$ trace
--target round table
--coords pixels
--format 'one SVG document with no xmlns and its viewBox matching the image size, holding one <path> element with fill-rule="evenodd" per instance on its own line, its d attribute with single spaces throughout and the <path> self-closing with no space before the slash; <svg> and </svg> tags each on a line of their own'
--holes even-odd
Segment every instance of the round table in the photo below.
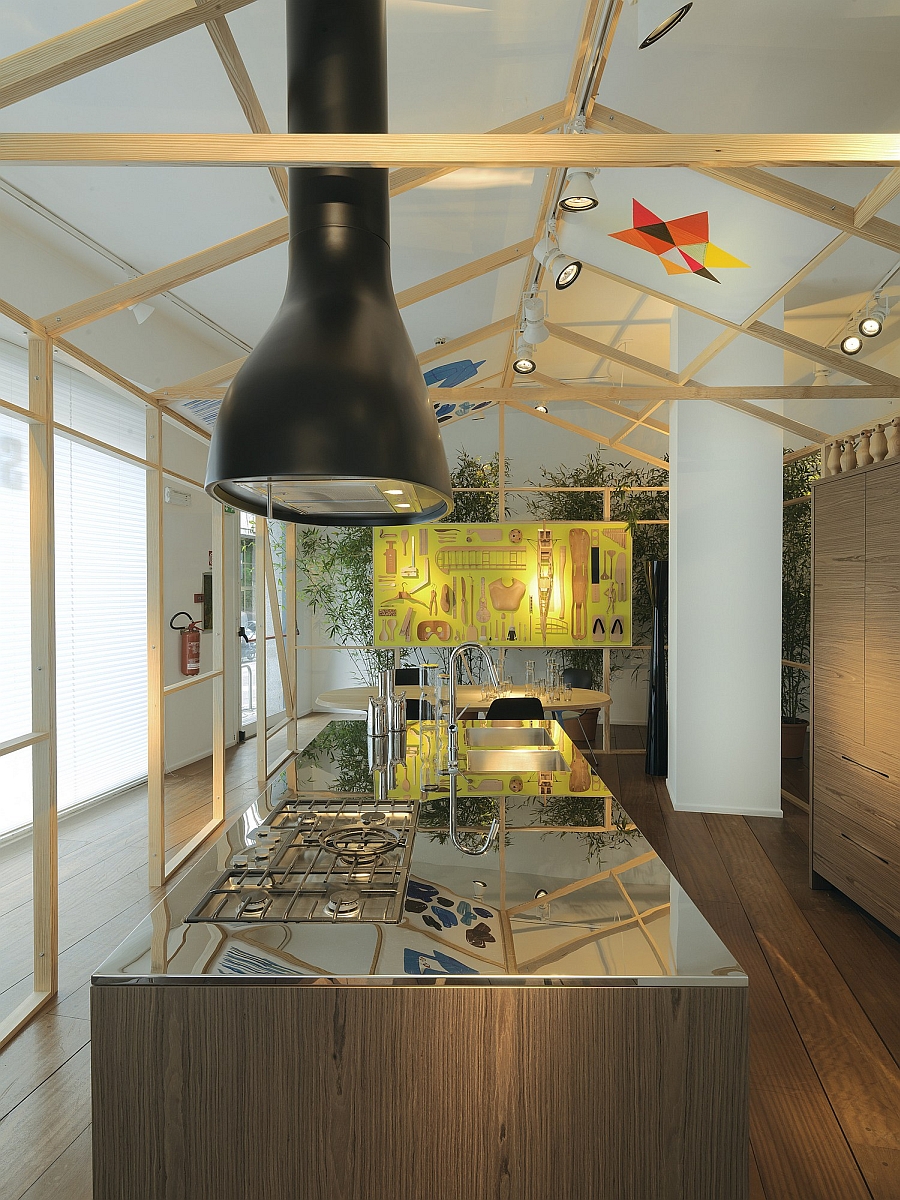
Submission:
<svg viewBox="0 0 900 1200">
<path fill-rule="evenodd" d="M 329 712 L 340 712 L 366 715 L 369 699 L 377 695 L 376 687 L 358 686 L 325 691 L 316 697 L 315 708 Z M 612 698 L 606 693 L 589 689 L 574 688 L 568 700 L 552 700 L 541 697 L 545 713 L 598 710 L 608 706 Z M 483 700 L 481 686 L 459 684 L 456 692 L 459 709 L 487 710 L 491 701 Z M 422 691 L 417 684 L 398 685 L 397 691 L 405 691 L 408 699 L 417 699 Z M 524 685 L 513 685 L 509 697 L 525 697 Z"/>
</svg>

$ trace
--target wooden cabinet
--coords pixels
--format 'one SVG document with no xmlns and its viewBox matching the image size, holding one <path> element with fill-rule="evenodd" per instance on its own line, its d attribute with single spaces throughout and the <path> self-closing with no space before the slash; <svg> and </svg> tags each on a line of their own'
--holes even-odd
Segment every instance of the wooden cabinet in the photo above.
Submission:
<svg viewBox="0 0 900 1200">
<path fill-rule="evenodd" d="M 812 669 L 813 750 L 811 804 L 811 868 L 896 932 L 900 934 L 900 522 L 900 460 L 817 481 L 813 491 L 813 588 Z"/>
</svg>

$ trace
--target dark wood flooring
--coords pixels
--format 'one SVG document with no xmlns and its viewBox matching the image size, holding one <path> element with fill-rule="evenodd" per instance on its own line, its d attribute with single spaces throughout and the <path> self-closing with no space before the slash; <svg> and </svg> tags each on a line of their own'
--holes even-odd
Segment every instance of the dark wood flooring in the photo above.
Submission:
<svg viewBox="0 0 900 1200">
<path fill-rule="evenodd" d="M 807 885 L 806 815 L 788 803 L 783 821 L 674 812 L 663 782 L 646 777 L 641 755 L 599 755 L 601 774 L 749 974 L 751 989 L 751 1199 L 760 1200 L 900 1200 L 900 941 L 837 892 L 811 892 Z M 88 989 L 90 972 L 158 899 L 146 888 L 146 827 L 142 837 L 132 831 L 127 855 L 105 862 L 106 884 L 80 919 L 62 956 L 60 998 L 0 1055 L 0 1200 L 91 1200 Z M 255 746 L 251 742 L 229 763 L 229 810 L 242 807 L 253 784 Z M 110 832 L 116 809 L 103 806 L 92 819 L 101 829 L 79 828 L 79 838 Z M 613 727 L 617 748 L 639 748 L 644 732 L 636 727 Z M 123 828 L 141 816 L 121 801 Z M 302 733 L 306 741 L 328 718 L 313 718 Z M 81 896 L 75 873 L 70 882 L 72 904 Z"/>
</svg>

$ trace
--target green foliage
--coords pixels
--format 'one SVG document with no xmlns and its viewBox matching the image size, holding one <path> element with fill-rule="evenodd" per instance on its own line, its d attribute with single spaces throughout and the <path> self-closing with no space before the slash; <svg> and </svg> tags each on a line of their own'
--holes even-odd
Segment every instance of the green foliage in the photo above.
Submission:
<svg viewBox="0 0 900 1200">
<path fill-rule="evenodd" d="M 796 503 L 783 509 L 782 584 L 782 659 L 808 664 L 810 655 L 811 583 L 811 503 Z M 782 719 L 795 721 L 808 705 L 810 672 L 782 666 Z M 819 475 L 818 458 L 814 456 L 786 463 L 783 469 L 783 497 L 786 502 L 810 496 L 812 482 Z"/>
<path fill-rule="evenodd" d="M 640 521 L 668 521 L 668 491 L 634 491 L 629 489 L 645 487 L 668 487 L 668 472 L 663 469 L 605 462 L 598 450 L 573 467 L 561 465 L 555 469 L 542 468 L 540 486 L 560 488 L 611 488 L 609 520 L 628 522 L 633 542 L 632 602 L 633 608 L 633 641 L 640 646 L 648 644 L 651 630 L 652 606 L 646 580 L 645 562 L 668 558 L 669 535 L 668 524 L 640 525 Z M 537 519 L 552 521 L 602 521 L 606 518 L 603 492 L 567 491 L 534 494 L 526 501 L 530 513 Z M 591 670 L 594 688 L 602 688 L 602 651 L 576 649 L 553 652 L 555 658 L 564 666 Z M 638 669 L 646 662 L 642 653 L 615 649 L 610 657 L 613 674 L 625 668 Z"/>
<path fill-rule="evenodd" d="M 350 649 L 349 646 L 372 646 L 374 639 L 372 529 L 367 527 L 339 527 L 332 529 L 298 527 L 297 546 L 299 598 L 320 616 L 327 636 L 337 643 L 346 645 L 360 680 L 374 684 L 379 669 L 391 665 L 392 657 L 388 651 Z"/>
<path fill-rule="evenodd" d="M 497 493 L 477 492 L 458 492 L 463 488 L 499 488 L 500 476 L 499 451 L 490 459 L 485 461 L 461 448 L 457 455 L 457 466 L 451 470 L 451 480 L 454 491 L 454 510 L 442 520 L 454 524 L 472 523 L 488 523 L 497 522 L 499 518 L 499 497 Z M 508 482 L 510 472 L 509 459 L 505 464 L 505 475 Z"/>
<path fill-rule="evenodd" d="M 333 767 L 333 775 L 328 781 L 328 789 L 332 791 L 371 794 L 373 787 L 373 776 L 369 767 L 366 728 L 365 722 L 333 720 L 329 723 L 299 756 L 298 766 L 325 769 Z"/>
</svg>

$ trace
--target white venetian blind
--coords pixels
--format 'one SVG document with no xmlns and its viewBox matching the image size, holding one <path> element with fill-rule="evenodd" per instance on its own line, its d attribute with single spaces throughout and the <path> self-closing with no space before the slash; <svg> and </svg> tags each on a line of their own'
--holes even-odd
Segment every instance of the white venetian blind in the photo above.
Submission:
<svg viewBox="0 0 900 1200">
<path fill-rule="evenodd" d="M 0 409 L 0 611 L 4 632 L 0 642 L 0 742 L 30 733 L 32 725 L 31 696 L 29 494 L 28 424 Z M 29 824 L 32 818 L 31 750 L 27 749 L 0 757 L 0 835 Z M 0 394 L 9 395 L 0 379 Z"/>
<path fill-rule="evenodd" d="M 55 444 L 56 593 L 59 809 L 123 787 L 147 775 L 146 529 L 146 477 L 142 467 L 57 434 Z M 83 429 L 90 413 L 91 437 L 120 444 L 133 438 L 127 449 L 137 453 L 141 427 L 129 401 L 121 413 L 116 393 L 109 390 L 97 401 L 101 386 L 73 371 L 65 372 L 55 403 L 58 421 L 62 406 Z"/>
</svg>

